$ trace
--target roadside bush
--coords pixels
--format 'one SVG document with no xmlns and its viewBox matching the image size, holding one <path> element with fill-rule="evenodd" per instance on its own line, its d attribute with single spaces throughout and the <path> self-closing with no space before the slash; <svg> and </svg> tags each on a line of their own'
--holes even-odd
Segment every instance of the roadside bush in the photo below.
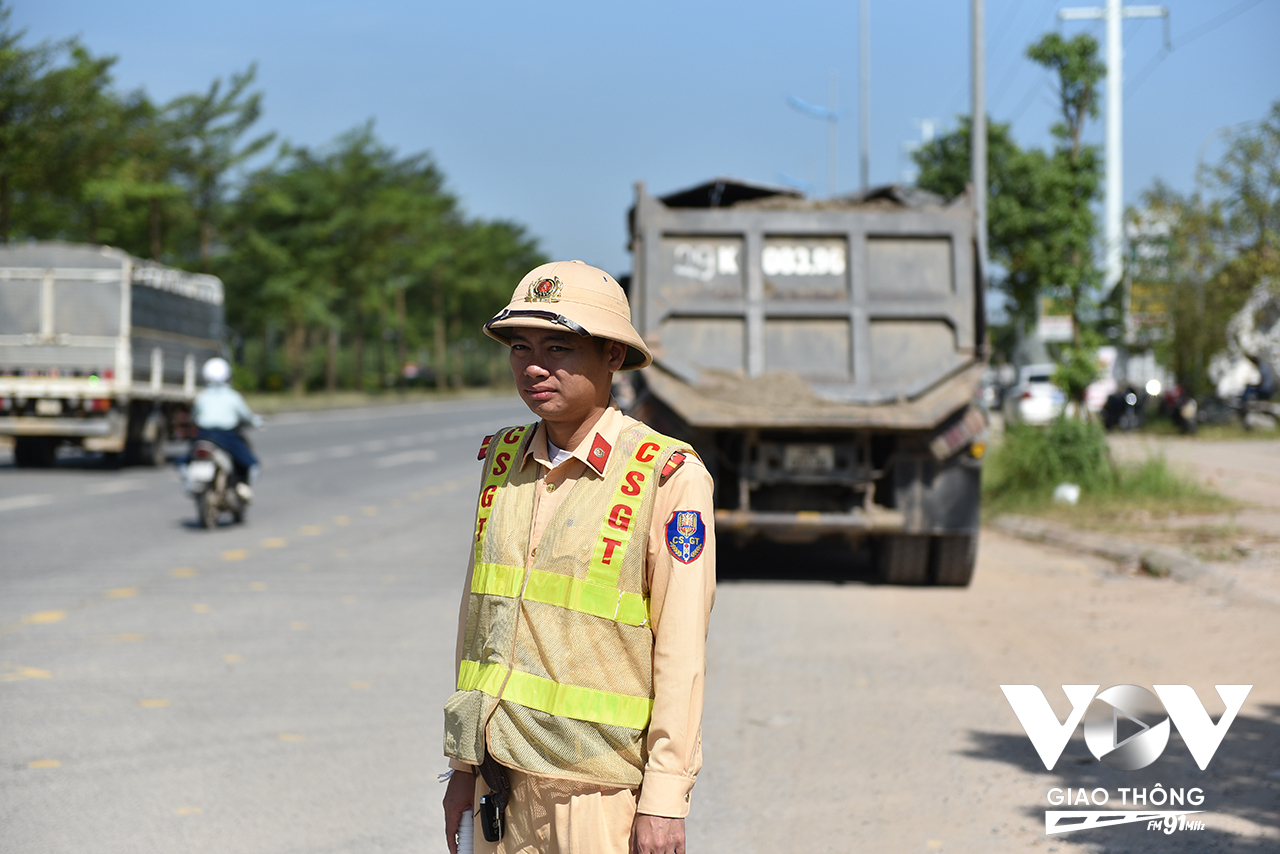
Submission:
<svg viewBox="0 0 1280 854">
<path fill-rule="evenodd" d="M 1008 493 L 1017 494 L 1048 495 L 1058 483 L 1074 482 L 1087 492 L 1107 491 L 1114 483 L 1115 475 L 1109 462 L 1106 435 L 1098 424 L 1060 416 L 1044 428 L 1016 424 L 1006 430 L 1003 441 L 993 454 L 987 469 L 988 491 L 996 495 Z"/>
<path fill-rule="evenodd" d="M 1219 512 L 1233 508 L 1234 502 L 1201 486 L 1196 480 L 1171 470 L 1163 457 L 1151 457 L 1140 463 L 1116 465 L 1110 459 L 1105 433 L 1099 425 L 1070 418 L 1060 418 L 1043 428 L 1016 425 L 1007 429 L 1002 442 L 994 448 L 984 468 L 984 514 L 988 518 L 1006 513 L 1020 513 L 1065 515 L 1079 524 L 1104 526 L 1134 513 L 1165 514 Z M 1083 489 L 1079 506 L 1067 507 L 1052 503 L 1053 489 L 1061 482 L 1073 482 Z"/>
</svg>

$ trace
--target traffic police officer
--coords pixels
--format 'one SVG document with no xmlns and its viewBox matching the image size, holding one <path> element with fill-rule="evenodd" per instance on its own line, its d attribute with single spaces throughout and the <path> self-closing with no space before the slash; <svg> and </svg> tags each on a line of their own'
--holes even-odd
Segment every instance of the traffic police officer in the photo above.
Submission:
<svg viewBox="0 0 1280 854">
<path fill-rule="evenodd" d="M 613 372 L 647 367 L 652 355 L 632 325 L 625 293 L 609 275 L 578 260 L 538 266 L 520 281 L 509 305 L 485 325 L 485 333 L 510 346 L 510 362 L 520 395 L 539 422 L 504 429 L 485 440 L 474 539 L 459 616 L 456 690 L 445 706 L 445 749 L 453 772 L 444 801 L 446 835 L 451 853 L 462 816 L 474 807 L 476 852 L 551 852 L 673 854 L 684 851 L 684 822 L 700 760 L 706 629 L 715 593 L 712 479 L 691 448 L 621 413 L 610 393 Z"/>
</svg>

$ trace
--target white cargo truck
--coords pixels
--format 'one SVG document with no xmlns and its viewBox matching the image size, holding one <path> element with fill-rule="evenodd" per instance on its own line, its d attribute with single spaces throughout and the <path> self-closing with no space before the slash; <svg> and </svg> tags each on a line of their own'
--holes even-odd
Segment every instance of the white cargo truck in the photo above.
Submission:
<svg viewBox="0 0 1280 854">
<path fill-rule="evenodd" d="M 224 335 L 223 286 L 217 277 L 187 272 L 139 259 L 111 247 L 54 242 L 37 242 L 0 247 L 0 436 L 13 437 L 15 465 L 26 467 L 52 466 L 60 444 L 73 444 L 142 464 L 162 464 L 166 440 L 190 436 L 189 416 L 203 361 L 222 352 Z"/>
</svg>

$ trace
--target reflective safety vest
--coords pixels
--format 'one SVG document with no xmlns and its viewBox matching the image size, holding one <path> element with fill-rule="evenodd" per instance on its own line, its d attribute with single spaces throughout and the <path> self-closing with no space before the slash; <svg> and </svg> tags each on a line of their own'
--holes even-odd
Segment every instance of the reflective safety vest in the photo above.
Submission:
<svg viewBox="0 0 1280 854">
<path fill-rule="evenodd" d="M 653 705 L 652 646 L 646 571 L 647 542 L 660 473 L 676 451 L 691 452 L 687 445 L 637 424 L 623 429 L 605 461 L 602 477 L 583 474 L 554 513 L 532 559 L 527 559 L 539 466 L 520 467 L 534 425 L 510 428 L 495 434 L 489 445 L 475 531 L 475 557 L 457 689 L 446 704 L 445 754 L 467 763 L 480 764 L 486 748 L 498 762 L 535 774 L 633 788 L 640 785 L 647 756 L 645 737 Z"/>
</svg>

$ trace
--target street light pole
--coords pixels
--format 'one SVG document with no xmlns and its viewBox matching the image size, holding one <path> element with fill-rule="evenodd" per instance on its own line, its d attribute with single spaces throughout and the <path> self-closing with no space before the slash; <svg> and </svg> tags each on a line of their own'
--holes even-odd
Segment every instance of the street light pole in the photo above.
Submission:
<svg viewBox="0 0 1280 854">
<path fill-rule="evenodd" d="M 985 282 L 987 262 L 987 202 L 988 188 L 987 165 L 987 135 L 985 109 L 985 73 L 984 0 L 972 0 L 972 104 L 970 145 L 971 163 L 971 180 L 974 189 L 975 221 L 979 273 Z"/>
<path fill-rule="evenodd" d="M 860 175 L 861 189 L 865 192 L 869 187 L 869 164 L 870 126 L 869 91 L 870 69 L 869 0 L 860 0 L 860 91 L 859 104 L 860 114 L 859 121 L 860 143 Z"/>
</svg>

